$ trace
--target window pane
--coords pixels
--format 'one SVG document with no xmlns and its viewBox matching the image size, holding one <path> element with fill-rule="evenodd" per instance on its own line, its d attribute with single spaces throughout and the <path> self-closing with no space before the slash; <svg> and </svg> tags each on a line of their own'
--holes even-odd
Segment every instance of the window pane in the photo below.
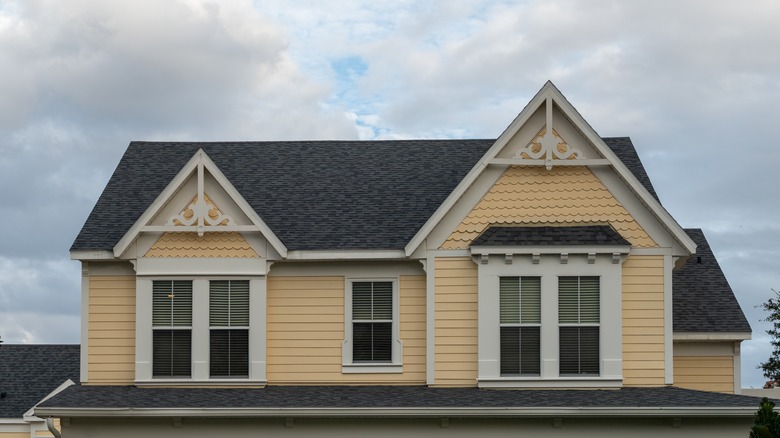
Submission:
<svg viewBox="0 0 780 438">
<path fill-rule="evenodd" d="M 499 281 L 500 307 L 500 323 L 520 323 L 520 281 L 519 277 L 500 277 Z"/>
<path fill-rule="evenodd" d="M 520 292 L 521 298 L 521 302 L 520 306 L 521 312 L 521 318 L 520 322 L 525 323 L 541 323 L 541 277 L 522 277 L 521 282 L 521 288 Z"/>
<path fill-rule="evenodd" d="M 520 373 L 524 375 L 536 375 L 540 374 L 540 327 L 522 327 L 520 330 Z"/>
<path fill-rule="evenodd" d="M 392 305 L 392 282 L 373 282 L 373 319 L 376 320 L 392 320 L 393 316 Z"/>
<path fill-rule="evenodd" d="M 599 277 L 580 277 L 580 323 L 598 323 L 600 319 L 599 314 L 600 309 L 599 302 L 599 297 L 600 281 Z"/>
<path fill-rule="evenodd" d="M 214 327 L 220 327 L 241 326 L 245 327 L 249 325 L 249 280 L 221 280 L 219 281 L 210 281 L 209 286 L 210 325 Z"/>
<path fill-rule="evenodd" d="M 215 329 L 210 331 L 210 373 L 211 377 L 248 377 L 248 330 L 244 329 Z"/>
<path fill-rule="evenodd" d="M 536 375 L 540 374 L 540 327 L 501 327 L 500 336 L 500 367 L 502 375 Z"/>
<path fill-rule="evenodd" d="M 189 377 L 191 374 L 191 330 L 153 330 L 153 377 Z"/>
<path fill-rule="evenodd" d="M 578 283 L 578 277 L 559 277 L 559 294 L 558 298 L 559 304 L 559 323 L 579 323 L 579 299 L 578 294 L 579 290 Z"/>
<path fill-rule="evenodd" d="M 500 371 L 502 375 L 520 374 L 520 327 L 500 327 Z"/>
<path fill-rule="evenodd" d="M 392 358 L 392 323 L 389 322 L 385 323 L 353 323 L 353 362 L 391 362 Z"/>
<path fill-rule="evenodd" d="M 153 295 L 152 300 L 153 309 L 152 322 L 153 326 L 191 326 L 192 322 L 192 281 L 153 281 L 152 292 Z"/>
<path fill-rule="evenodd" d="M 354 282 L 352 285 L 352 318 L 355 320 L 372 320 L 372 282 Z"/>
<path fill-rule="evenodd" d="M 599 327 L 560 327 L 560 367 L 559 371 L 561 375 L 572 375 L 591 374 L 598 375 L 600 372 L 599 359 Z"/>
</svg>

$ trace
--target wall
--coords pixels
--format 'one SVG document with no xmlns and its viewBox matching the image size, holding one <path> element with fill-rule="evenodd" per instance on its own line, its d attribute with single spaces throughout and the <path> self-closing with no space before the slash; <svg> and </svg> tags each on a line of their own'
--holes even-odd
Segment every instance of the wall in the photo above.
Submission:
<svg viewBox="0 0 780 438">
<path fill-rule="evenodd" d="M 622 275 L 623 289 L 622 295 L 623 311 L 623 374 L 625 386 L 661 386 L 665 384 L 664 361 L 665 357 L 664 338 L 664 256 L 640 256 L 632 255 L 624 262 Z"/>
<path fill-rule="evenodd" d="M 344 340 L 344 310 L 345 276 L 283 276 L 269 275 L 267 293 L 267 376 L 268 384 L 358 384 L 362 383 L 385 384 L 425 384 L 426 325 L 425 320 L 425 275 L 403 275 L 399 277 L 400 297 L 400 337 L 403 344 L 403 373 L 391 374 L 343 374 L 341 369 L 342 361 L 342 344 Z"/>
<path fill-rule="evenodd" d="M 88 325 L 88 384 L 111 385 L 123 385 L 132 384 L 134 380 L 135 342 L 136 281 L 134 275 L 102 275 L 90 272 L 89 280 Z M 89 270 L 93 270 L 93 263 Z"/>
<path fill-rule="evenodd" d="M 476 386 L 478 361 L 477 310 L 477 285 L 478 281 L 477 266 L 472 262 L 470 257 L 455 257 L 451 258 L 436 258 L 435 267 L 435 386 Z"/>
<path fill-rule="evenodd" d="M 547 437 L 611 437 L 654 438 L 660 436 L 667 438 L 710 438 L 715 436 L 732 437 L 747 436 L 753 419 L 749 416 L 745 418 L 683 418 L 681 426 L 675 427 L 671 418 L 595 419 L 564 418 L 561 427 L 554 427 L 552 418 L 522 419 L 501 418 L 483 419 L 450 418 L 444 428 L 441 419 L 308 419 L 295 418 L 291 424 L 284 419 L 182 419 L 180 427 L 174 427 L 171 419 L 146 418 L 101 420 L 76 418 L 71 420 L 71 425 L 63 429 L 63 438 L 95 438 L 100 437 L 125 438 L 188 437 L 186 438 L 229 436 L 238 438 L 264 436 L 340 438 L 346 436 L 369 436 L 377 438 L 407 436 L 439 437 L 443 438 L 485 436 L 514 438 L 520 436 Z"/>
<path fill-rule="evenodd" d="M 732 342 L 674 342 L 674 385 L 679 387 L 698 390 L 732 393 L 734 392 L 734 348 Z"/>
</svg>

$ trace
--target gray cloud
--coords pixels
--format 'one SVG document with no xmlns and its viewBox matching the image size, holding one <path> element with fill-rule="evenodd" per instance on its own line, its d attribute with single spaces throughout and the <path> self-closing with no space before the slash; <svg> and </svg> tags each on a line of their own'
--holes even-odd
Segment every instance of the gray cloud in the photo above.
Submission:
<svg viewBox="0 0 780 438">
<path fill-rule="evenodd" d="M 5 2 L 0 8 L 0 138 L 0 211 L 6 226 L 0 228 L 0 264 L 29 296 L 55 305 L 22 303 L 18 289 L 0 282 L 0 332 L 6 341 L 78 341 L 77 309 L 79 276 L 76 262 L 67 262 L 67 250 L 130 139 L 210 140 L 432 137 L 496 137 L 545 81 L 550 78 L 601 135 L 631 135 L 666 208 L 685 227 L 703 227 L 754 329 L 754 340 L 743 344 L 743 383 L 759 387 L 763 380 L 754 366 L 770 354 L 759 309 L 754 308 L 780 287 L 780 234 L 776 225 L 780 212 L 775 165 L 780 159 L 773 132 L 780 95 L 780 58 L 772 55 L 780 45 L 780 4 L 765 0 L 736 5 L 731 1 L 581 2 L 570 0 L 539 1 L 387 2 L 352 0 L 334 3 L 269 0 L 261 2 L 147 1 L 127 3 L 78 0 L 65 4 L 55 1 Z M 334 60 L 357 56 L 368 67 L 358 76 L 342 77 L 331 67 Z"/>
</svg>

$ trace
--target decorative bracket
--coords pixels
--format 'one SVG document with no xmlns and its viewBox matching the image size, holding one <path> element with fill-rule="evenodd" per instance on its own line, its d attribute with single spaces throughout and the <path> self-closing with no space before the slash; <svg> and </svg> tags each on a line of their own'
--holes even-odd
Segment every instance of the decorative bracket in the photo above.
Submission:
<svg viewBox="0 0 780 438">
<path fill-rule="evenodd" d="M 526 146 L 518 151 L 516 155 L 517 158 L 533 160 L 544 159 L 545 166 L 548 171 L 552 169 L 554 160 L 559 160 L 582 159 L 583 155 L 580 151 L 567 144 L 564 140 L 557 135 L 553 128 L 553 104 L 551 96 L 546 98 L 546 123 L 543 136 L 541 133 Z"/>
<path fill-rule="evenodd" d="M 197 166 L 197 194 L 192 203 L 179 214 L 173 216 L 168 220 L 167 225 L 172 226 L 191 226 L 197 224 L 196 229 L 199 237 L 202 237 L 207 228 L 234 224 L 233 218 L 222 213 L 207 197 L 204 192 L 204 187 L 205 183 L 203 162 L 199 162 Z"/>
</svg>

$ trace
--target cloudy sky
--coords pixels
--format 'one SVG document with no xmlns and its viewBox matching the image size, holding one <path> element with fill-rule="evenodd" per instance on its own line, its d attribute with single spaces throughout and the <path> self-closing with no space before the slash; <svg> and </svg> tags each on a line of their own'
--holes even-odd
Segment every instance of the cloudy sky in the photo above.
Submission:
<svg viewBox="0 0 780 438">
<path fill-rule="evenodd" d="M 0 335 L 5 342 L 50 343 L 79 341 L 79 264 L 68 259 L 68 249 L 130 140 L 238 140 L 438 138 L 496 138 L 548 78 L 554 82 L 601 136 L 631 136 L 666 208 L 685 227 L 703 227 L 754 329 L 753 340 L 743 343 L 743 385 L 760 386 L 764 380 L 755 367 L 770 354 L 762 312 L 754 307 L 780 289 L 780 149 L 773 133 L 780 122 L 780 1 L 534 1 L 278 0 L 238 1 L 0 1 L 0 279 Z"/>
</svg>

